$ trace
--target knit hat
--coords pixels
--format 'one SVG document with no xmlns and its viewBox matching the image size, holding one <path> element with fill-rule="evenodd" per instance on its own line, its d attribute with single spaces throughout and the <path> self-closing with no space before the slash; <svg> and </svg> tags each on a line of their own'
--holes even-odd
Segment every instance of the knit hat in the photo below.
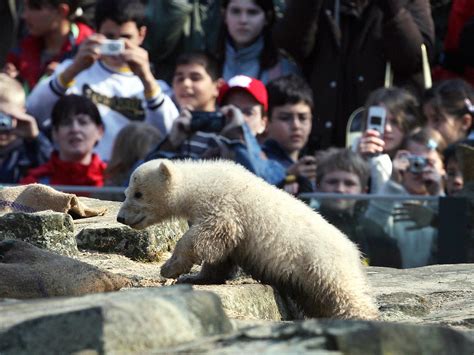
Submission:
<svg viewBox="0 0 474 355">
<path fill-rule="evenodd" d="M 269 110 L 268 109 L 268 96 L 267 91 L 265 85 L 261 81 L 251 77 L 243 75 L 237 75 L 228 80 L 220 89 L 218 100 L 218 103 L 221 104 L 224 100 L 228 93 L 236 89 L 240 89 L 246 91 L 255 98 L 255 100 L 263 106 L 265 111 Z"/>
</svg>

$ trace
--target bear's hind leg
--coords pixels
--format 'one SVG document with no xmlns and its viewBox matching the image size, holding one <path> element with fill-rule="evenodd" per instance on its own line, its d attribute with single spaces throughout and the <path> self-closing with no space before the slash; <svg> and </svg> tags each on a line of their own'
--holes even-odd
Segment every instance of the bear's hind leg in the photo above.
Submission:
<svg viewBox="0 0 474 355">
<path fill-rule="evenodd" d="M 230 279 L 236 274 L 237 270 L 237 266 L 231 259 L 227 259 L 223 261 L 213 264 L 208 263 L 204 262 L 202 267 L 199 273 L 191 275 L 183 275 L 177 279 L 177 283 L 204 284 L 222 284 L 226 282 L 226 280 Z"/>
</svg>

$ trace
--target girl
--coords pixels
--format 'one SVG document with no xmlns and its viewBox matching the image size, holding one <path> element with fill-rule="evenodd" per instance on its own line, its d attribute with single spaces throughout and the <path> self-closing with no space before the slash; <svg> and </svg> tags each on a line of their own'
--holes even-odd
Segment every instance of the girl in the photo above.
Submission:
<svg viewBox="0 0 474 355">
<path fill-rule="evenodd" d="M 357 151 L 364 157 L 370 160 L 371 172 L 371 180 L 370 193 L 376 193 L 380 188 L 389 178 L 392 172 L 392 160 L 407 134 L 420 125 L 421 119 L 418 102 L 416 98 L 409 92 L 403 89 L 395 87 L 389 88 L 381 88 L 372 92 L 365 105 L 366 109 L 372 106 L 383 106 L 387 111 L 383 136 L 378 131 L 369 129 L 364 132 L 357 146 Z M 366 121 L 366 114 L 364 121 Z"/>
<path fill-rule="evenodd" d="M 429 126 L 439 131 L 448 144 L 454 143 L 466 138 L 473 139 L 474 135 L 472 132 L 474 111 L 474 90 L 470 84 L 463 80 L 459 79 L 453 79 L 440 82 L 426 93 L 423 106 L 423 112 L 427 119 Z"/>
<path fill-rule="evenodd" d="M 218 42 L 217 56 L 221 66 L 224 80 L 228 80 L 233 76 L 241 74 L 258 79 L 265 83 L 279 76 L 292 73 L 299 73 L 297 66 L 284 57 L 274 44 L 272 40 L 271 29 L 275 19 L 275 10 L 272 0 L 224 0 L 222 9 L 223 15 L 223 21 Z"/>
</svg>

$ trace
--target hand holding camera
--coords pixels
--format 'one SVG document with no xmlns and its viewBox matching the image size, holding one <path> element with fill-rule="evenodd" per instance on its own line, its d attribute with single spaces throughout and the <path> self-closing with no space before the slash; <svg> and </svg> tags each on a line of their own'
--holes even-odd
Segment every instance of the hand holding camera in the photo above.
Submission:
<svg viewBox="0 0 474 355">
<path fill-rule="evenodd" d="M 39 129 L 37 124 L 35 118 L 29 115 L 24 112 L 6 107 L 2 107 L 2 109 L 0 112 L 0 133 L 11 133 L 23 138 L 30 139 L 37 137 L 39 134 Z"/>
<path fill-rule="evenodd" d="M 191 121 L 192 117 L 191 112 L 188 108 L 183 108 L 180 113 L 180 114 L 174 121 L 167 139 L 173 148 L 177 148 L 193 133 L 191 129 Z"/>
<path fill-rule="evenodd" d="M 288 168 L 287 174 L 297 176 L 301 176 L 306 178 L 311 181 L 316 181 L 316 170 L 317 172 L 316 158 L 313 156 L 307 155 L 302 157 L 295 163 Z"/>
</svg>

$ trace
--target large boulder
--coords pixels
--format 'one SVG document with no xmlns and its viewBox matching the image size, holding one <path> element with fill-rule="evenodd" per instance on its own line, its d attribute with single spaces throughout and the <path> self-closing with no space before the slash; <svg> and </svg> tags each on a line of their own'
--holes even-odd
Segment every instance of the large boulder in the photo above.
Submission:
<svg viewBox="0 0 474 355">
<path fill-rule="evenodd" d="M 72 217 L 68 214 L 48 211 L 43 212 L 29 213 L 20 212 L 8 213 L 0 217 L 0 240 L 15 239 L 25 241 L 33 244 L 39 247 L 53 251 L 63 255 L 72 256 L 77 255 L 78 251 L 76 240 L 74 236 L 74 227 Z"/>
<path fill-rule="evenodd" d="M 101 354 L 115 354 L 147 353 L 160 349 L 198 340 L 204 337 L 228 333 L 234 328 L 223 312 L 219 298 L 210 292 L 192 291 L 191 287 L 183 285 L 172 287 L 162 288 L 136 289 L 108 294 L 99 294 L 80 297 L 28 302 L 10 302 L 0 303 L 0 354 L 67 354 L 83 352 Z"/>
<path fill-rule="evenodd" d="M 143 230 L 135 230 L 116 221 L 116 216 L 121 204 L 120 202 L 102 201 L 81 197 L 80 200 L 89 206 L 96 207 L 102 206 L 107 208 L 107 212 L 104 216 L 100 216 L 84 219 L 74 220 L 75 232 L 78 246 L 83 249 L 93 250 L 124 255 L 134 260 L 145 261 L 159 261 L 163 259 L 163 254 L 173 249 L 176 242 L 188 228 L 187 221 L 175 219 L 158 224 L 147 228 Z"/>
</svg>

